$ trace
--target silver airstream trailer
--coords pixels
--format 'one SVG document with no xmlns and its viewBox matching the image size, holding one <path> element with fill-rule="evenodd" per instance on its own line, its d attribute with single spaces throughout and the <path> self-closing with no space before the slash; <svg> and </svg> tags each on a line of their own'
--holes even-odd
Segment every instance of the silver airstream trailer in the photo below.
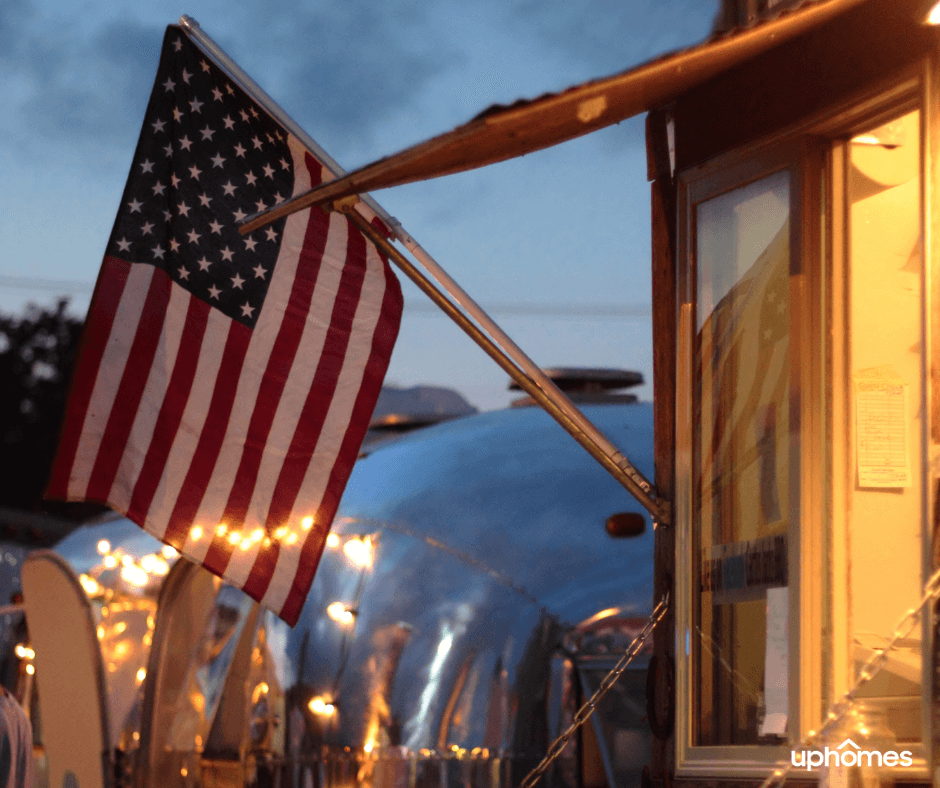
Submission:
<svg viewBox="0 0 940 788">
<path fill-rule="evenodd" d="M 23 569 L 24 594 L 42 713 L 42 736 L 50 786 L 91 785 L 467 786 L 517 786 L 642 628 L 652 609 L 653 529 L 625 492 L 541 410 L 524 404 L 501 411 L 469 415 L 364 445 L 299 622 L 293 630 L 241 593 L 160 545 L 124 518 L 83 527 L 51 550 L 31 555 Z M 645 701 L 646 655 L 628 669 L 548 775 L 551 784 L 569 786 L 637 785 L 649 759 Z M 648 473 L 652 473 L 652 406 L 606 389 L 637 384 L 639 375 L 593 375 L 592 393 L 572 394 L 595 424 Z M 558 382 L 565 387 L 586 373 L 563 371 Z M 384 426 L 407 421 L 381 414 Z"/>
</svg>

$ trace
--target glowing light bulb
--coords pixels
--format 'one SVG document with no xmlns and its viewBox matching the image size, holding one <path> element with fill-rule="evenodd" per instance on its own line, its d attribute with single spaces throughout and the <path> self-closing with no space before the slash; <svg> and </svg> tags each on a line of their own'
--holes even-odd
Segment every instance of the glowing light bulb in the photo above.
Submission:
<svg viewBox="0 0 940 788">
<path fill-rule="evenodd" d="M 313 525 L 313 517 L 308 516 L 303 518 L 301 522 L 301 526 L 304 531 L 310 531 Z"/>
<path fill-rule="evenodd" d="M 111 546 L 108 540 L 102 538 L 97 544 L 97 550 L 99 554 L 104 555 L 108 554 L 111 550 Z"/>
<path fill-rule="evenodd" d="M 109 554 L 103 557 L 103 564 L 106 568 L 111 569 L 115 568 L 117 566 L 118 562 L 115 556 L 111 554 Z"/>
<path fill-rule="evenodd" d="M 164 558 L 170 560 L 178 557 L 179 553 L 177 549 L 170 545 L 164 545 L 161 550 L 161 552 Z"/>
<path fill-rule="evenodd" d="M 136 676 L 137 683 L 142 683 L 146 677 L 146 669 L 142 667 L 137 671 Z"/>
<path fill-rule="evenodd" d="M 347 541 L 343 548 L 344 553 L 349 561 L 353 564 L 362 568 L 368 568 L 372 566 L 373 560 L 373 547 L 371 538 L 367 536 L 360 538 L 356 537 Z"/>
<path fill-rule="evenodd" d="M 327 606 L 327 613 L 331 619 L 343 625 L 350 625 L 354 620 L 355 616 L 354 612 L 350 610 L 340 601 L 336 601 Z"/>
<path fill-rule="evenodd" d="M 326 546 L 334 549 L 339 546 L 340 540 L 338 535 L 334 533 L 329 533 L 326 539 Z"/>
<path fill-rule="evenodd" d="M 190 537 L 193 541 L 197 541 L 201 539 L 204 533 L 202 527 L 198 526 L 193 526 L 190 532 Z"/>
</svg>

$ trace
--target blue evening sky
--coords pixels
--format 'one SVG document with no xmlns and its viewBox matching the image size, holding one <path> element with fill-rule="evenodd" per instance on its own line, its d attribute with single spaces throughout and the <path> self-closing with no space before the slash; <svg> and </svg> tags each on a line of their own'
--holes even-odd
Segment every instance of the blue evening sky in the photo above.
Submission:
<svg viewBox="0 0 940 788">
<path fill-rule="evenodd" d="M 0 312 L 19 313 L 28 302 L 53 305 L 57 292 L 40 288 L 44 280 L 68 280 L 73 313 L 84 314 L 120 198 L 153 80 L 165 26 L 187 13 L 346 169 L 353 168 L 461 124 L 491 104 L 529 98 L 624 69 L 707 37 L 718 0 L 462 0 L 347 0 L 343 2 L 195 0 L 185 5 L 164 1 L 111 3 L 97 0 L 1 0 L 0 5 L 0 75 L 5 107 L 0 119 L 0 179 L 4 204 L 0 217 Z M 648 380 L 640 396 L 651 399 L 651 362 L 649 212 L 642 116 L 561 146 L 477 171 L 378 192 L 373 195 L 479 303 L 496 307 L 493 317 L 536 362 L 545 366 L 613 366 L 640 370 Z M 481 409 L 501 407 L 510 400 L 505 373 L 406 282 L 406 310 L 387 381 L 402 386 L 425 384 L 453 387 Z M 531 306 L 565 305 L 572 314 L 549 317 L 523 314 Z M 623 309 L 621 316 L 590 316 L 594 306 Z"/>
</svg>

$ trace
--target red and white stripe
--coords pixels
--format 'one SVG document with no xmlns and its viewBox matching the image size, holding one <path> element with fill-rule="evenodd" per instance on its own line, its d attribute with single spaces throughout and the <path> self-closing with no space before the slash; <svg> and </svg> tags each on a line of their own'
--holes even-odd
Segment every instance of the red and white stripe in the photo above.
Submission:
<svg viewBox="0 0 940 788">
<path fill-rule="evenodd" d="M 155 267 L 106 257 L 88 320 L 57 457 L 47 495 L 70 500 L 96 500 L 109 505 L 278 613 L 291 625 L 297 621 L 327 534 L 377 398 L 397 332 L 402 303 L 400 288 L 387 263 L 345 216 L 314 209 L 289 216 L 264 307 L 253 330 L 232 320 L 182 289 Z M 304 191 L 324 177 L 320 165 L 291 137 L 295 176 L 294 193 Z"/>
</svg>

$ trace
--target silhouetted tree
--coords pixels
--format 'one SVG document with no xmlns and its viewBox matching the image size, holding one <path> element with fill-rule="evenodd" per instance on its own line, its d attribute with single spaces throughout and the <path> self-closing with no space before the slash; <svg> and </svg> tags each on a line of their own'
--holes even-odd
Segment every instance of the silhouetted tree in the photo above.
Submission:
<svg viewBox="0 0 940 788">
<path fill-rule="evenodd" d="M 59 434 L 71 371 L 83 321 L 67 313 L 68 300 L 60 300 L 54 309 L 29 306 L 21 316 L 0 315 L 0 468 L 0 505 L 34 511 L 56 511 L 60 514 L 69 514 L 69 510 L 45 503 L 41 498 L 50 470 Z"/>
</svg>

